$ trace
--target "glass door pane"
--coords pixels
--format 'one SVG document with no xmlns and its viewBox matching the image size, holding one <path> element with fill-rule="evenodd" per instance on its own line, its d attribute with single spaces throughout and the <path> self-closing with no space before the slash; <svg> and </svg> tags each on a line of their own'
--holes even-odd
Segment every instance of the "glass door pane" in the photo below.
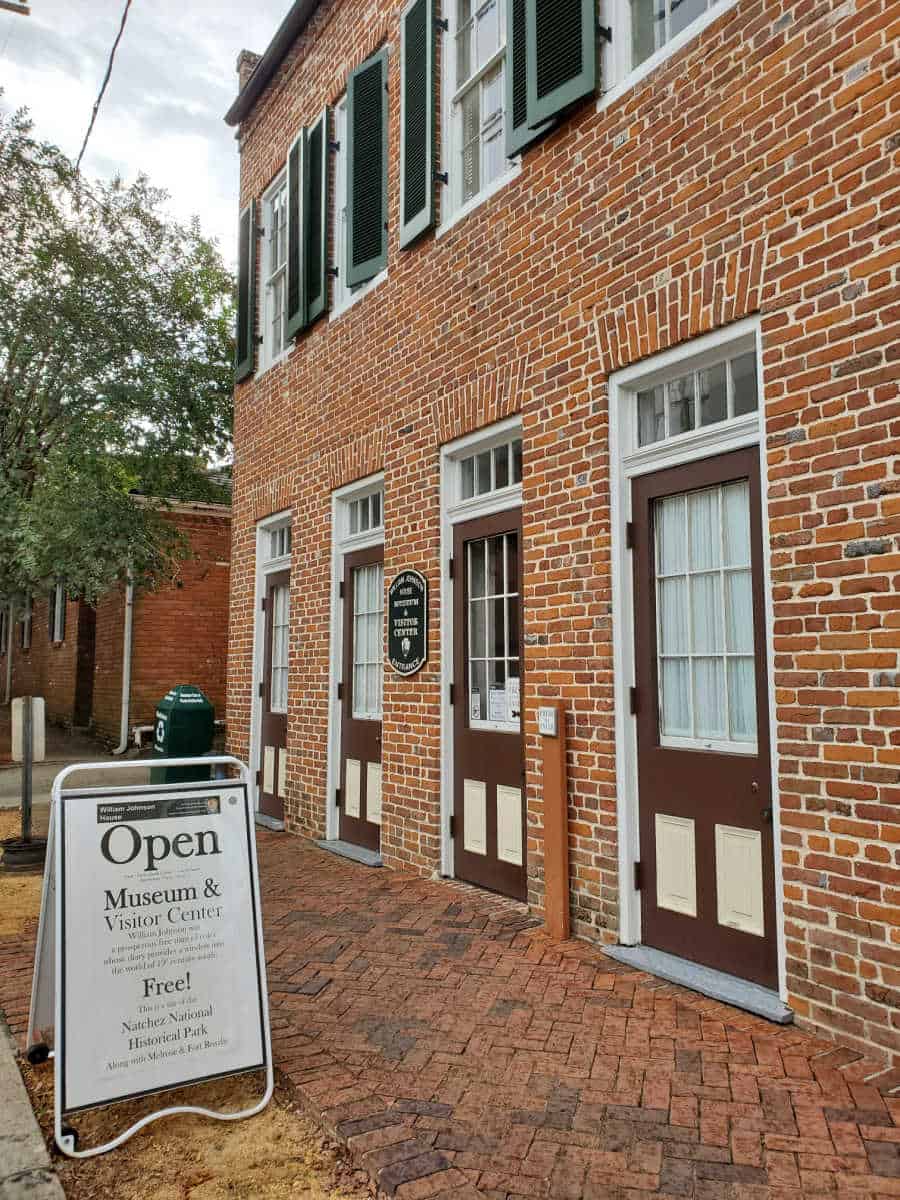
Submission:
<svg viewBox="0 0 900 1200">
<path fill-rule="evenodd" d="M 382 715 L 384 636 L 383 605 L 383 565 L 379 563 L 357 568 L 353 572 L 353 618 L 352 707 L 353 716 L 357 719 L 380 720 Z"/>
<path fill-rule="evenodd" d="M 516 732 L 520 726 L 520 674 L 518 566 L 518 534 L 510 533 L 469 542 L 466 548 L 468 625 L 467 629 L 468 709 L 470 726 L 482 723 Z"/>
</svg>

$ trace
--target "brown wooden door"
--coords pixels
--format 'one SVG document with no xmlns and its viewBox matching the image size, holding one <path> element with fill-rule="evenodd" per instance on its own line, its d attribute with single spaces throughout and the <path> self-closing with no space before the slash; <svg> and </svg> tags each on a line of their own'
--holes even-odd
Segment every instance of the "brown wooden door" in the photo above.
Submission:
<svg viewBox="0 0 900 1200">
<path fill-rule="evenodd" d="M 642 894 L 642 939 L 645 944 L 770 987 L 777 986 L 774 861 L 765 644 L 759 458 L 756 449 L 734 452 L 637 478 L 633 484 L 636 683 Z"/>
<path fill-rule="evenodd" d="M 382 705 L 384 658 L 384 550 L 380 546 L 346 555 L 344 562 L 343 599 L 344 605 L 343 638 L 341 769 L 339 837 L 344 841 L 376 851 L 380 849 L 382 759 Z"/>
<path fill-rule="evenodd" d="M 521 597 L 522 559 L 520 510 L 458 524 L 454 530 L 454 872 L 459 878 L 517 899 L 526 899 L 524 761 L 521 713 L 523 623 Z"/>
<path fill-rule="evenodd" d="M 287 765 L 287 725 L 290 601 L 290 572 L 284 571 L 268 576 L 266 583 L 265 609 L 264 670 L 262 688 L 261 752 L 259 774 L 260 811 L 264 814 L 278 820 L 283 820 Z"/>
</svg>

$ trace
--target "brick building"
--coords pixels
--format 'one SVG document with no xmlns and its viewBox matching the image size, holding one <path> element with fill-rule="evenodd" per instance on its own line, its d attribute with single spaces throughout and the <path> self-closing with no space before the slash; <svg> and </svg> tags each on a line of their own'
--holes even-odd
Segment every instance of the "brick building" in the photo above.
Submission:
<svg viewBox="0 0 900 1200">
<path fill-rule="evenodd" d="M 231 748 L 259 768 L 259 808 L 291 830 L 381 855 L 386 865 L 457 877 L 544 906 L 543 795 L 537 709 L 551 699 L 566 704 L 571 912 L 575 931 L 626 957 L 779 1018 L 788 1015 L 887 1057 L 900 1058 L 900 823 L 898 364 L 897 10 L 886 0 L 693 0 L 685 4 L 592 0 L 449 0 L 435 13 L 427 0 L 296 0 L 264 56 L 240 55 L 240 92 L 226 119 L 238 128 L 242 180 L 228 721 Z M 426 609 L 427 662 L 414 669 Z"/>
<path fill-rule="evenodd" d="M 129 706 L 125 716 L 129 740 L 135 727 L 153 725 L 156 704 L 174 683 L 195 683 L 214 703 L 217 715 L 224 719 L 230 552 L 230 510 L 227 505 L 176 501 L 165 515 L 188 537 L 193 555 L 181 563 L 175 580 L 153 591 L 135 589 L 133 604 Z M 47 598 L 34 599 L 29 619 L 16 623 L 9 643 L 0 643 L 0 651 L 12 652 L 12 696 L 31 694 L 45 696 L 48 719 L 60 724 L 92 728 L 100 735 L 116 742 L 121 738 L 127 592 L 124 587 L 104 595 L 95 607 L 66 597 L 61 585 Z M 6 677 L 6 653 L 0 656 L 0 677 Z"/>
</svg>

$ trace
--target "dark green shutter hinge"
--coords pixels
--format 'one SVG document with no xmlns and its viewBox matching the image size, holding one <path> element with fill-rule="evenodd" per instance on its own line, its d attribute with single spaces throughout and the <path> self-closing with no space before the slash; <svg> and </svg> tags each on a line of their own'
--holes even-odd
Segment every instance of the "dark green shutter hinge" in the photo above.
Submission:
<svg viewBox="0 0 900 1200">
<path fill-rule="evenodd" d="M 637 687 L 631 687 L 629 690 L 629 710 L 631 715 L 637 715 L 639 710 L 639 695 Z"/>
<path fill-rule="evenodd" d="M 340 141 L 336 140 L 329 140 L 328 145 L 328 149 L 332 152 L 340 152 L 341 146 Z"/>
<path fill-rule="evenodd" d="M 342 701 L 344 694 L 344 687 L 343 682 L 339 682 L 337 686 L 337 698 Z"/>
<path fill-rule="evenodd" d="M 636 541 L 636 534 L 634 522 L 630 521 L 626 523 L 625 534 L 625 545 L 628 550 L 634 549 Z"/>
<path fill-rule="evenodd" d="M 455 702 L 455 686 L 452 682 L 449 686 L 449 701 L 451 706 L 454 706 Z"/>
<path fill-rule="evenodd" d="M 456 835 L 456 827 L 455 816 L 451 814 L 449 820 L 449 835 L 451 839 L 455 839 Z"/>
<path fill-rule="evenodd" d="M 603 38 L 607 43 L 612 44 L 613 37 L 612 36 L 612 29 L 611 25 L 607 26 L 597 24 L 597 31 L 601 38 Z"/>
<path fill-rule="evenodd" d="M 435 18 L 435 25 L 436 29 L 439 29 L 445 33 L 449 33 L 449 18 Z"/>
<path fill-rule="evenodd" d="M 341 788 L 337 788 L 335 794 L 335 803 L 337 808 L 340 809 L 341 805 Z"/>
<path fill-rule="evenodd" d="M 445 186 L 449 186 L 449 173 L 440 171 L 435 169 L 433 173 L 433 181 L 441 183 Z"/>
<path fill-rule="evenodd" d="M 640 892 L 643 888 L 643 877 L 642 864 L 639 860 L 633 863 L 634 869 L 634 889 Z"/>
</svg>

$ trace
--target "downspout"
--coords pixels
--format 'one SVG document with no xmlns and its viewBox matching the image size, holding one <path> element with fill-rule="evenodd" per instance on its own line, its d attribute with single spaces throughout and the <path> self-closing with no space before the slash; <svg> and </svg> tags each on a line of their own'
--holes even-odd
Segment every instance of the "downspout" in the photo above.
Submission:
<svg viewBox="0 0 900 1200">
<path fill-rule="evenodd" d="M 122 755 L 128 747 L 128 731 L 130 712 L 130 695 L 132 660 L 134 589 L 133 577 L 129 573 L 125 596 L 125 613 L 123 645 L 122 687 L 120 729 L 120 738 L 118 746 L 112 751 L 112 755 Z"/>
<path fill-rule="evenodd" d="M 8 706 L 11 702 L 13 656 L 13 647 L 14 643 L 13 628 L 14 605 L 11 600 L 8 607 L 7 634 L 7 653 L 5 691 L 5 699 L 4 704 Z"/>
</svg>

